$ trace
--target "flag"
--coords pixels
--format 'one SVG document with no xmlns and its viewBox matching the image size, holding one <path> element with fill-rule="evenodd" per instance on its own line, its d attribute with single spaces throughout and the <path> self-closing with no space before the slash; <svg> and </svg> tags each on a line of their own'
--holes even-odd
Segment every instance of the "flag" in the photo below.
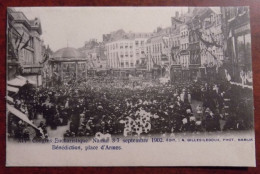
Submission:
<svg viewBox="0 0 260 174">
<path fill-rule="evenodd" d="M 17 45 L 19 39 L 18 35 L 15 40 L 15 45 Z"/>
<path fill-rule="evenodd" d="M 156 64 L 152 56 L 151 57 L 154 65 L 156 65 Z"/>
<path fill-rule="evenodd" d="M 19 41 L 19 43 L 16 49 L 20 49 L 19 48 L 24 36 L 24 31 Z"/>
<path fill-rule="evenodd" d="M 26 42 L 21 48 L 22 49 L 26 48 L 28 45 L 31 39 L 31 37 L 29 37 L 29 38 Z"/>
<path fill-rule="evenodd" d="M 118 67 L 120 67 L 120 62 L 119 57 L 117 52 L 117 55 Z"/>
<path fill-rule="evenodd" d="M 162 39 L 163 43 L 166 48 L 168 48 L 168 46 L 163 37 Z"/>
<path fill-rule="evenodd" d="M 95 65 L 92 58 L 92 54 L 88 54 L 90 55 L 90 60 L 94 69 Z"/>
<path fill-rule="evenodd" d="M 42 64 L 45 63 L 49 58 L 49 54 L 48 53 L 44 53 L 43 60 L 44 61 L 38 63 Z"/>
</svg>

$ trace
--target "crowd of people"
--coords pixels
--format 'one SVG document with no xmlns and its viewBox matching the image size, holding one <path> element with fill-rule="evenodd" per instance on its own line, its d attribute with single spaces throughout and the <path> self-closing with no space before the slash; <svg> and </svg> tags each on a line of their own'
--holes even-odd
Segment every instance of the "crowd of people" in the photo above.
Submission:
<svg viewBox="0 0 260 174">
<path fill-rule="evenodd" d="M 44 134 L 45 138 L 49 136 L 46 127 L 49 127 L 55 130 L 58 126 L 69 125 L 69 129 L 65 132 L 64 137 L 75 137 L 94 136 L 98 133 L 115 135 L 132 136 L 137 136 L 151 134 L 162 134 L 184 132 L 190 132 L 194 133 L 233 130 L 245 130 L 253 128 L 253 112 L 252 107 L 253 103 L 252 98 L 244 98 L 253 92 L 232 85 L 226 81 L 210 83 L 199 81 L 174 84 L 163 84 L 151 82 L 129 81 L 112 80 L 108 81 L 100 78 L 77 81 L 73 80 L 57 87 L 48 87 L 35 88 L 27 86 L 14 97 L 14 107 L 27 115 L 30 120 L 37 119 L 37 115 L 42 115 L 46 122 L 41 122 L 39 127 Z M 29 137 L 28 132 L 24 131 L 25 124 L 13 116 L 9 120 L 9 125 L 15 125 L 10 127 L 9 134 L 16 138 Z"/>
</svg>

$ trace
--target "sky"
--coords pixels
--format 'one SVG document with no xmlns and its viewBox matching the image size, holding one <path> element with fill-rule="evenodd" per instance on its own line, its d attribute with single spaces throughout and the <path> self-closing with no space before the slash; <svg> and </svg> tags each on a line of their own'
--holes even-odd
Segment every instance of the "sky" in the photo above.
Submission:
<svg viewBox="0 0 260 174">
<path fill-rule="evenodd" d="M 53 51 L 69 46 L 70 47 L 78 48 L 83 46 L 85 41 L 87 41 L 93 38 L 98 39 L 98 41 L 102 41 L 102 35 L 121 29 L 125 30 L 127 32 L 153 32 L 158 26 L 163 27 L 167 27 L 171 25 L 171 17 L 174 16 L 176 11 L 183 13 L 187 12 L 187 7 L 20 7 L 15 9 L 24 13 L 29 20 L 36 18 L 36 17 L 40 19 L 43 33 L 41 37 L 44 41 L 44 45 L 49 45 Z"/>
</svg>

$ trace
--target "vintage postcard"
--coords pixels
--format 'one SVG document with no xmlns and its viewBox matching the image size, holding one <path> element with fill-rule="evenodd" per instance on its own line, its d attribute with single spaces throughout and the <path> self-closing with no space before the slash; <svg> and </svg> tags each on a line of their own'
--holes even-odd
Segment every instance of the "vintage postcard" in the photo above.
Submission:
<svg viewBox="0 0 260 174">
<path fill-rule="evenodd" d="M 7 46 L 6 65 L 7 69 L 6 114 L 6 166 L 255 166 L 254 102 L 253 93 L 250 18 L 249 7 L 239 7 L 11 7 L 7 9 Z"/>
</svg>

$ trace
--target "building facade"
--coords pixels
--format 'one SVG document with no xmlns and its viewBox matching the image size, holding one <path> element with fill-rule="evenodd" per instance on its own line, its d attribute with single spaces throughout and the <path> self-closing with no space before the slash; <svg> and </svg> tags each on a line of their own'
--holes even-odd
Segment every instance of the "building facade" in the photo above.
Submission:
<svg viewBox="0 0 260 174">
<path fill-rule="evenodd" d="M 248 7 L 224 7 L 221 9 L 223 16 L 223 23 L 225 30 L 225 38 L 227 38 L 226 50 L 225 55 L 225 67 L 230 75 L 232 81 L 240 83 L 244 83 L 252 86 L 252 70 L 251 39 L 250 24 L 249 11 Z"/>
<path fill-rule="evenodd" d="M 148 58 L 150 65 L 150 69 L 156 65 L 163 66 L 169 64 L 170 51 L 168 50 L 170 49 L 169 42 L 169 37 L 165 35 L 157 35 L 159 36 L 155 36 L 149 39 L 149 42 L 147 42 L 147 52 Z"/>
<path fill-rule="evenodd" d="M 177 11 L 175 17 L 171 18 L 172 25 L 170 27 L 162 28 L 158 27 L 156 33 L 155 31 L 153 35 L 147 42 L 147 46 L 148 66 L 148 70 L 150 71 L 154 71 L 158 70 L 160 78 L 161 77 L 169 77 L 170 75 L 170 66 L 178 61 L 180 61 L 179 51 L 180 39 L 180 26 L 183 22 L 179 19 L 179 14 Z"/>
<path fill-rule="evenodd" d="M 216 7 L 213 8 L 202 7 L 196 8 L 189 9 L 187 14 L 185 14 L 179 18 L 183 22 L 180 26 L 180 43 L 179 47 L 173 47 L 172 49 L 175 54 L 172 55 L 176 57 L 171 69 L 174 72 L 170 74 L 176 78 L 172 78 L 172 80 L 177 78 L 177 76 L 181 76 L 183 80 L 191 80 L 199 78 L 204 78 L 207 74 L 207 76 L 211 76 L 211 71 L 216 72 L 220 66 L 222 66 L 224 58 L 224 40 L 221 9 Z M 179 54 L 176 53 L 179 51 Z"/>
<path fill-rule="evenodd" d="M 11 8 L 8 8 L 8 14 L 7 12 L 8 20 L 7 30 L 8 34 L 8 50 L 7 54 L 8 74 L 8 80 L 14 79 L 17 75 L 21 75 L 30 80 L 34 82 L 39 86 L 42 85 L 42 76 L 41 78 L 42 65 L 39 63 L 43 60 L 43 55 L 42 48 L 43 42 L 40 37 L 42 33 L 41 22 L 37 17 L 33 20 L 29 20 L 23 13 Z"/>
<path fill-rule="evenodd" d="M 108 67 L 111 69 L 125 70 L 129 69 L 130 70 L 134 70 L 135 68 L 143 66 L 143 65 L 146 61 L 146 44 L 147 40 L 151 35 L 151 33 L 130 33 L 132 32 L 126 33 L 122 30 L 118 30 L 118 32 L 109 34 L 109 39 L 105 40 L 105 46 L 107 59 L 108 63 Z"/>
<path fill-rule="evenodd" d="M 86 41 L 83 47 L 78 49 L 80 51 L 85 54 L 86 57 L 88 62 L 87 67 L 88 69 L 97 70 L 97 71 L 102 70 L 106 70 L 108 67 L 107 62 L 107 58 L 105 54 L 106 54 L 105 50 L 105 46 L 103 42 L 98 42 L 97 39 L 91 39 L 88 41 Z"/>
<path fill-rule="evenodd" d="M 227 69 L 234 81 L 239 82 L 247 80 L 247 83 L 252 82 L 251 53 L 251 40 L 249 20 L 249 11 L 247 7 L 197 7 L 195 8 L 188 8 L 188 12 L 180 15 L 177 11 L 175 16 L 171 18 L 171 26 L 164 28 L 159 27 L 152 33 L 127 33 L 122 30 L 115 31 L 109 34 L 103 35 L 103 40 L 105 44 L 105 51 L 107 59 L 107 64 L 110 69 L 136 69 L 140 67 L 148 72 L 155 72 L 156 77 L 163 77 L 169 73 L 172 82 L 179 80 L 194 80 L 199 78 L 211 80 L 216 75 L 220 75 L 219 71 L 223 71 L 223 67 Z"/>
</svg>

